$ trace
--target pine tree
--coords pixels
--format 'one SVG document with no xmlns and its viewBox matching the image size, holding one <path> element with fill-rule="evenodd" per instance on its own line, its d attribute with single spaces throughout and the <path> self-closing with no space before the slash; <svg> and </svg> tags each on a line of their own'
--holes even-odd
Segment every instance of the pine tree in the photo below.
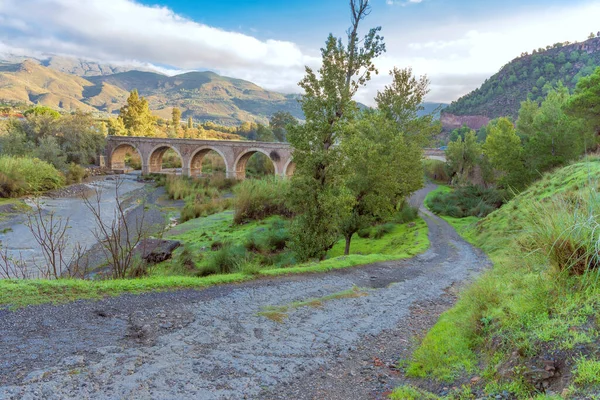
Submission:
<svg viewBox="0 0 600 400">
<path fill-rule="evenodd" d="M 127 131 L 127 135 L 132 136 L 155 136 L 156 131 L 155 130 L 156 118 L 151 114 L 147 100 L 144 98 L 139 96 L 138 91 L 134 89 L 130 94 L 125 105 L 120 110 L 120 114 L 118 118 Z"/>
</svg>

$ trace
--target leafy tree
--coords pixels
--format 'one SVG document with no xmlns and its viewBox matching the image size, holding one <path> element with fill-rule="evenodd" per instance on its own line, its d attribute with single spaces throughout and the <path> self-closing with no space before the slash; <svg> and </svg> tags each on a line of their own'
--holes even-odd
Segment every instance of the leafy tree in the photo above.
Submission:
<svg viewBox="0 0 600 400">
<path fill-rule="evenodd" d="M 466 125 L 464 125 L 460 128 L 457 128 L 452 131 L 449 136 L 449 140 L 450 142 L 454 142 L 460 139 L 464 141 L 465 136 L 473 130 Z"/>
<path fill-rule="evenodd" d="M 531 108 L 526 110 L 522 109 L 519 114 L 523 114 L 524 121 L 517 124 L 517 128 L 528 138 L 525 144 L 525 159 L 530 171 L 542 172 L 563 164 L 573 159 L 584 150 L 583 141 L 584 127 L 580 120 L 566 116 L 564 108 L 570 97 L 567 88 L 560 83 L 555 90 L 551 90 L 539 108 L 535 109 L 526 103 L 524 105 Z"/>
<path fill-rule="evenodd" d="M 588 37 L 587 39 L 593 39 L 597 36 L 592 32 L 591 32 Z"/>
<path fill-rule="evenodd" d="M 292 223 L 292 247 L 300 261 L 315 258 L 322 259 L 337 240 L 340 233 L 339 221 L 345 220 L 350 211 L 353 201 L 352 196 L 344 186 L 343 172 L 344 156 L 342 147 L 338 145 L 342 134 L 357 115 L 357 104 L 352 100 L 357 90 L 371 79 L 371 75 L 377 72 L 372 60 L 385 51 L 383 39 L 379 34 L 380 28 L 371 29 L 361 42 L 357 33 L 360 23 L 369 12 L 369 0 L 351 0 L 351 26 L 348 32 L 348 41 L 346 45 L 331 34 L 321 52 L 323 61 L 317 75 L 310 67 L 306 67 L 306 76 L 299 84 L 306 92 L 301 101 L 306 120 L 306 124 L 289 129 L 288 138 L 294 149 L 295 173 L 292 179 L 290 195 L 291 205 L 297 216 Z"/>
<path fill-rule="evenodd" d="M 57 111 L 51 108 L 46 106 L 37 105 L 31 108 L 22 113 L 26 117 L 28 117 L 33 115 L 36 116 L 48 116 L 52 118 L 53 119 L 57 119 L 61 117 L 61 114 Z"/>
<path fill-rule="evenodd" d="M 287 130 L 288 126 L 293 126 L 298 125 L 298 121 L 291 113 L 283 111 L 278 111 L 271 116 L 269 123 L 269 125 L 273 132 L 277 141 L 282 142 L 286 141 Z"/>
<path fill-rule="evenodd" d="M 119 118 L 109 118 L 108 121 L 107 125 L 108 133 L 109 135 L 120 136 L 126 136 L 127 134 L 127 130 L 123 122 L 123 119 Z"/>
<path fill-rule="evenodd" d="M 273 131 L 268 127 L 264 125 L 260 124 L 258 124 L 256 131 L 256 136 L 258 141 L 269 142 L 273 142 L 275 141 L 275 137 Z"/>
<path fill-rule="evenodd" d="M 517 136 L 515 128 L 512 123 L 508 118 L 500 118 L 495 126 L 492 126 L 483 148 L 484 153 L 493 168 L 501 173 L 500 183 L 506 187 L 510 187 L 521 190 L 527 182 L 525 178 L 525 171 L 522 160 L 522 155 L 523 151 L 520 138 Z"/>
<path fill-rule="evenodd" d="M 188 116 L 187 128 L 189 129 L 193 129 L 193 120 L 191 116 L 189 118 Z"/>
<path fill-rule="evenodd" d="M 456 141 L 449 142 L 446 152 L 446 156 L 449 173 L 452 179 L 456 183 L 460 183 L 464 182 L 475 166 L 481 155 L 481 146 L 478 144 L 475 131 L 471 130 L 463 137 L 458 137 Z"/>
<path fill-rule="evenodd" d="M 571 97 L 566 106 L 566 112 L 571 115 L 585 119 L 600 136 L 600 66 L 592 75 L 580 79 L 577 85 L 573 96 Z"/>
<path fill-rule="evenodd" d="M 181 125 L 181 114 L 182 114 L 180 109 L 176 107 L 175 106 L 172 110 L 172 117 L 171 121 L 173 129 L 173 137 L 177 137 L 179 136 L 179 132 Z"/>
<path fill-rule="evenodd" d="M 521 107 L 519 111 L 519 114 L 516 125 L 517 125 L 517 131 L 523 143 L 525 143 L 535 134 L 534 120 L 539 111 L 539 105 L 536 101 L 528 100 L 521 103 Z"/>
<path fill-rule="evenodd" d="M 125 105 L 120 110 L 120 114 L 118 118 L 121 120 L 127 132 L 127 136 L 155 136 L 155 128 L 156 118 L 151 114 L 147 100 L 144 98 L 139 96 L 138 91 L 134 89 L 130 94 Z"/>
<path fill-rule="evenodd" d="M 67 158 L 60 146 L 57 139 L 53 136 L 47 136 L 40 139 L 39 145 L 34 152 L 34 156 L 53 165 L 56 169 L 61 170 L 65 170 L 67 163 Z"/>
</svg>

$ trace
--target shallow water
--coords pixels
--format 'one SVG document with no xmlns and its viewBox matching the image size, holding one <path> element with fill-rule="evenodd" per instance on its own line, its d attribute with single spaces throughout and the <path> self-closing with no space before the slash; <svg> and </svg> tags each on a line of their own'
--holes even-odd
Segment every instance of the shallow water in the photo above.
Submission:
<svg viewBox="0 0 600 400">
<path fill-rule="evenodd" d="M 68 238 L 64 256 L 65 260 L 70 260 L 73 256 L 77 244 L 84 248 L 90 247 L 97 242 L 93 232 L 96 227 L 96 222 L 91 212 L 82 198 L 52 198 L 42 197 L 38 203 L 46 216 L 53 211 L 55 217 L 68 222 L 67 234 Z M 20 260 L 25 263 L 30 278 L 42 277 L 38 265 L 45 265 L 42 249 L 36 241 L 32 233 L 25 223 L 21 222 L 13 225 L 0 234 L 0 244 L 13 259 Z M 137 182 L 134 177 L 125 175 L 118 180 L 101 180 L 85 184 L 94 190 L 88 199 L 96 206 L 96 190 L 100 195 L 100 210 L 103 222 L 109 225 L 114 221 L 116 208 L 116 190 L 117 182 L 120 182 L 118 193 L 121 202 L 126 194 L 143 187 L 143 183 Z M 30 199 L 27 204 L 35 209 L 37 205 Z"/>
</svg>

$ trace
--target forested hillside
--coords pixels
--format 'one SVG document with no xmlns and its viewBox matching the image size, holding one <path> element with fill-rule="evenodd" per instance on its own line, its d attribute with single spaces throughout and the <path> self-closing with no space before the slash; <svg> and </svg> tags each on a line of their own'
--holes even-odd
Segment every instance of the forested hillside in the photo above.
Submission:
<svg viewBox="0 0 600 400">
<path fill-rule="evenodd" d="M 580 78 L 592 74 L 596 67 L 600 66 L 600 37 L 595 37 L 579 43 L 557 43 L 544 49 L 534 50 L 532 54 L 525 53 L 504 66 L 498 73 L 487 79 L 481 87 L 452 103 L 443 113 L 462 116 L 484 116 L 490 118 L 509 116 L 516 118 L 522 101 L 529 99 L 541 102 L 549 91 L 559 81 L 572 90 Z"/>
</svg>

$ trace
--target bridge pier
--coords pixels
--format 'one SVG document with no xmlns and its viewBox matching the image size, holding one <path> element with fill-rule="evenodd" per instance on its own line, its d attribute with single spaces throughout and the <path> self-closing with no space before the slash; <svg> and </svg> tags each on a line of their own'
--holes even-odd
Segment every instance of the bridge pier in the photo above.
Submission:
<svg viewBox="0 0 600 400">
<path fill-rule="evenodd" d="M 113 170 L 125 170 L 125 157 L 137 153 L 141 159 L 141 171 L 143 176 L 152 173 L 160 173 L 162 169 L 162 158 L 165 152 L 170 149 L 174 150 L 180 157 L 182 164 L 181 172 L 183 176 L 194 176 L 202 172 L 202 161 L 209 152 L 214 151 L 222 158 L 226 169 L 225 174 L 227 178 L 236 179 L 244 179 L 246 163 L 252 155 L 258 152 L 265 154 L 273 163 L 275 174 L 284 178 L 293 175 L 292 149 L 290 145 L 286 143 L 231 141 L 159 138 L 118 136 L 107 136 L 106 161 L 108 167 Z"/>
</svg>

